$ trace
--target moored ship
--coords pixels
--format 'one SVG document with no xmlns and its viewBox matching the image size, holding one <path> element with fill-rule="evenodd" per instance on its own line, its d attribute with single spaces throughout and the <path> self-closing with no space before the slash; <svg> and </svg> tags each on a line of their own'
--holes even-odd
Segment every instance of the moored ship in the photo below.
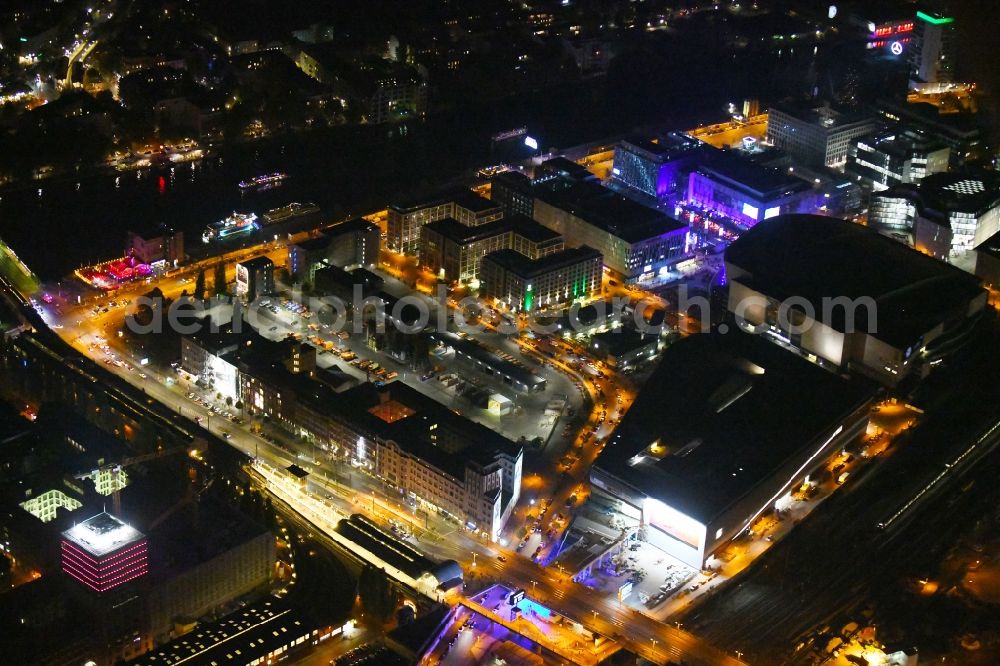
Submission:
<svg viewBox="0 0 1000 666">
<path fill-rule="evenodd" d="M 269 188 L 275 186 L 288 178 L 287 174 L 280 172 L 276 172 L 271 174 L 259 175 L 247 180 L 240 181 L 238 185 L 241 190 Z"/>
<path fill-rule="evenodd" d="M 203 242 L 208 243 L 249 233 L 259 228 L 256 213 L 234 213 L 220 221 L 208 225 L 202 235 Z"/>
<path fill-rule="evenodd" d="M 289 221 L 296 218 L 321 212 L 320 208 L 316 205 L 312 203 L 303 203 L 293 202 L 284 206 L 269 210 L 262 215 L 263 221 L 265 226 Z"/>
</svg>

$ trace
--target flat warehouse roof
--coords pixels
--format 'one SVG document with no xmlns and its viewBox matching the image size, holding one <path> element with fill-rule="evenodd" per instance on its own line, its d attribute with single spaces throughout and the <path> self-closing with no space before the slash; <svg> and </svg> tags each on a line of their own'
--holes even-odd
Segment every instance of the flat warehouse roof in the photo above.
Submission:
<svg viewBox="0 0 1000 666">
<path fill-rule="evenodd" d="M 845 418 L 873 399 L 875 387 L 863 380 L 841 378 L 757 336 L 739 332 L 694 335 L 680 340 L 665 351 L 661 363 L 619 425 L 595 465 L 649 497 L 657 499 L 707 525 L 794 457 L 804 455 L 816 442 L 832 435 Z"/>
</svg>

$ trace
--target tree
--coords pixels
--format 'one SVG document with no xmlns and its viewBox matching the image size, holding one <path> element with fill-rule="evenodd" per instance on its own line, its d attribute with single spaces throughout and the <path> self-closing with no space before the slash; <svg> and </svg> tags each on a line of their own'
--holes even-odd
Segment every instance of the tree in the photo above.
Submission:
<svg viewBox="0 0 1000 666">
<path fill-rule="evenodd" d="M 194 290 L 194 297 L 198 300 L 204 300 L 206 293 L 206 278 L 204 269 L 201 269 L 197 275 Z"/>
<path fill-rule="evenodd" d="M 219 262 L 215 267 L 213 286 L 214 294 L 219 296 L 227 294 L 226 285 L 226 268 L 224 262 Z"/>
<path fill-rule="evenodd" d="M 361 571 L 358 581 L 358 593 L 363 611 L 368 614 L 375 620 L 383 624 L 391 618 L 400 600 L 398 589 L 391 582 L 385 571 L 369 564 Z"/>
</svg>

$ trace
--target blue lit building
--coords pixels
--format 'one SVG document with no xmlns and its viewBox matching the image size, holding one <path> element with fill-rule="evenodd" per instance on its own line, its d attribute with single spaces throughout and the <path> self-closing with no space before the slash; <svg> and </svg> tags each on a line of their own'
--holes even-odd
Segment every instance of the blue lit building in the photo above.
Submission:
<svg viewBox="0 0 1000 666">
<path fill-rule="evenodd" d="M 718 212 L 742 226 L 751 227 L 761 220 L 788 213 L 811 213 L 820 209 L 824 204 L 816 198 L 824 198 L 822 194 L 815 191 L 811 184 L 788 172 L 759 165 L 726 151 L 717 151 L 690 174 L 688 188 L 688 200 L 706 209 Z"/>
<path fill-rule="evenodd" d="M 674 202 L 684 197 L 687 188 L 688 176 L 709 149 L 703 142 L 682 133 L 673 132 L 661 137 L 651 139 L 633 138 L 624 140 L 615 148 L 611 184 L 626 194 L 655 203 Z"/>
</svg>

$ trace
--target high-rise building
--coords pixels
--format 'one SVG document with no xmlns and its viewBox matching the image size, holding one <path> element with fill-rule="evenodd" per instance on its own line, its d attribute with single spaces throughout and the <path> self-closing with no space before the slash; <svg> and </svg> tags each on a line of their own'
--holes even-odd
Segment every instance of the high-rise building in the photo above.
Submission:
<svg viewBox="0 0 1000 666">
<path fill-rule="evenodd" d="M 927 175 L 948 171 L 950 149 L 941 141 L 917 131 L 901 129 L 888 130 L 874 136 L 855 139 L 850 146 L 845 171 L 876 190 L 883 190 L 898 184 L 918 182 Z"/>
<path fill-rule="evenodd" d="M 147 540 L 142 533 L 109 514 L 101 513 L 63 532 L 61 544 L 62 556 L 62 569 L 68 575 L 95 591 L 104 592 L 148 574 Z"/>
<path fill-rule="evenodd" d="M 834 167 L 844 164 L 851 143 L 854 139 L 874 133 L 876 126 L 874 120 L 866 115 L 834 109 L 828 104 L 819 106 L 798 104 L 783 104 L 771 108 L 768 119 L 767 140 L 805 165 Z"/>
<path fill-rule="evenodd" d="M 942 260 L 959 260 L 969 251 L 1000 231 L 1000 177 L 991 172 L 960 171 L 929 175 L 918 184 L 898 185 L 873 196 L 869 209 L 869 225 L 884 234 Z"/>
<path fill-rule="evenodd" d="M 950 83 L 953 79 L 954 57 L 954 18 L 934 12 L 916 11 L 917 18 L 913 44 L 910 53 L 910 63 L 911 67 L 910 84 L 912 88 L 925 88 L 929 84 Z"/>
<path fill-rule="evenodd" d="M 274 273 L 274 264 L 268 257 L 259 257 L 251 260 L 241 262 L 236 264 L 236 294 L 238 298 L 247 302 L 252 302 L 261 296 L 273 294 L 275 290 Z"/>
</svg>

